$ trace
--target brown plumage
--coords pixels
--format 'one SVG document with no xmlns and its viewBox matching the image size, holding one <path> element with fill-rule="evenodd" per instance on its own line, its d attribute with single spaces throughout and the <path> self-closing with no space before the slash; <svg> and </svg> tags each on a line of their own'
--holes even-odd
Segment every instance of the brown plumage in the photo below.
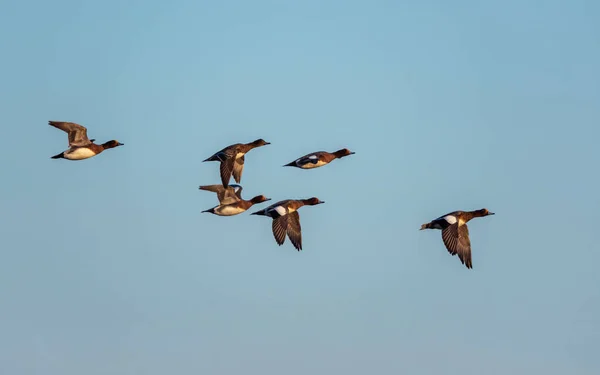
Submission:
<svg viewBox="0 0 600 375">
<path fill-rule="evenodd" d="M 469 269 L 473 267 L 472 263 L 471 246 L 468 227 L 466 223 L 472 219 L 478 217 L 482 217 L 495 214 L 484 208 L 483 209 L 472 211 L 456 211 L 449 213 L 421 226 L 420 230 L 429 229 L 440 229 L 442 232 L 442 238 L 445 246 L 451 255 L 458 255 L 461 262 Z"/>
<path fill-rule="evenodd" d="M 62 158 L 70 160 L 83 160 L 97 155 L 105 150 L 124 145 L 115 140 L 112 140 L 99 145 L 94 143 L 95 139 L 90 140 L 87 135 L 87 130 L 84 126 L 71 122 L 49 121 L 49 125 L 61 130 L 62 130 L 68 134 L 69 149 L 51 157 L 51 158 L 56 159 Z"/>
<path fill-rule="evenodd" d="M 243 189 L 241 185 L 232 184 L 226 187 L 220 184 L 213 185 L 209 185 L 199 186 L 200 190 L 210 191 L 216 193 L 219 201 L 220 205 L 225 205 L 229 204 L 234 203 L 242 199 L 241 193 Z"/>
<path fill-rule="evenodd" d="M 245 200 L 241 199 L 233 203 L 227 204 L 221 204 L 210 209 L 202 211 L 202 213 L 206 212 L 221 216 L 232 216 L 237 215 L 244 212 L 255 204 L 256 204 L 271 200 L 263 195 L 258 195 L 249 200 Z"/>
<path fill-rule="evenodd" d="M 220 174 L 222 183 L 224 187 L 227 187 L 232 174 L 236 183 L 240 183 L 244 166 L 246 153 L 255 148 L 270 144 L 262 139 L 258 139 L 253 142 L 245 144 L 238 143 L 228 146 L 217 152 L 207 159 L 203 160 L 203 162 L 212 161 L 220 161 Z"/>
<path fill-rule="evenodd" d="M 290 166 L 299 168 L 304 169 L 312 169 L 320 167 L 328 164 L 335 159 L 338 159 L 355 153 L 345 148 L 331 153 L 323 151 L 314 152 L 303 156 L 283 166 Z"/>
<path fill-rule="evenodd" d="M 302 240 L 300 218 L 297 210 L 301 207 L 307 205 L 315 205 L 325 203 L 317 198 L 313 197 L 308 199 L 292 200 L 286 200 L 280 201 L 262 210 L 253 213 L 250 215 L 258 215 L 267 216 L 272 218 L 272 232 L 277 244 L 281 246 L 285 241 L 286 233 L 293 245 L 298 251 L 302 250 Z"/>
</svg>

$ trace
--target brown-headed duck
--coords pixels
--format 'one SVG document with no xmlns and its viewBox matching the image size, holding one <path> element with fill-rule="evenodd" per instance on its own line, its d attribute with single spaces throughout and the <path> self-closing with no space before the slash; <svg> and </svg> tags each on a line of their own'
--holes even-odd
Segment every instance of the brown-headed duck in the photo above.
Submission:
<svg viewBox="0 0 600 375">
<path fill-rule="evenodd" d="M 112 140 L 99 145 L 94 143 L 95 139 L 90 140 L 87 136 L 87 130 L 85 127 L 75 123 L 69 122 L 49 121 L 49 125 L 53 126 L 68 133 L 69 149 L 56 155 L 51 157 L 53 159 L 63 158 L 69 160 L 81 160 L 90 158 L 95 156 L 108 149 L 124 145 L 115 140 Z"/>
<path fill-rule="evenodd" d="M 227 186 L 232 175 L 237 183 L 240 183 L 244 166 L 245 158 L 246 153 L 255 148 L 271 144 L 262 139 L 258 139 L 252 142 L 244 144 L 239 143 L 228 146 L 217 152 L 207 159 L 203 160 L 203 162 L 212 161 L 220 161 L 220 173 L 223 186 Z"/>
<path fill-rule="evenodd" d="M 472 219 L 478 217 L 482 217 L 495 214 L 484 208 L 483 209 L 472 211 L 456 211 L 449 213 L 421 226 L 420 230 L 429 229 L 440 229 L 442 232 L 442 239 L 449 253 L 453 256 L 458 254 L 460 260 L 468 269 L 472 269 L 472 264 L 471 245 L 469 235 L 469 231 L 466 223 Z"/>
</svg>

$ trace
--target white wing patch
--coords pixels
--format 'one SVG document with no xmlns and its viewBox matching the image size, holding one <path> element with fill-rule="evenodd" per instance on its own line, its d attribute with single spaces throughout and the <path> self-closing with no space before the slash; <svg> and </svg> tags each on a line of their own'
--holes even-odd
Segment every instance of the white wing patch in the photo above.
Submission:
<svg viewBox="0 0 600 375">
<path fill-rule="evenodd" d="M 446 215 L 448 216 L 444 216 L 443 218 L 447 223 L 451 225 L 456 223 L 457 222 L 457 218 L 455 216 L 451 215 Z"/>
<path fill-rule="evenodd" d="M 274 207 L 274 210 L 281 216 L 283 216 L 287 214 L 287 212 L 285 208 L 281 206 L 276 206 L 278 207 Z"/>
</svg>

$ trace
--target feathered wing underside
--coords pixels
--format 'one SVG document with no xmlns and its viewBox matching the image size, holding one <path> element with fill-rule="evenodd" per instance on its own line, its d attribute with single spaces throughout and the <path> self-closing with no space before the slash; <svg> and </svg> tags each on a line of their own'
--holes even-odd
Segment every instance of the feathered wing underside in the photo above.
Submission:
<svg viewBox="0 0 600 375">
<path fill-rule="evenodd" d="M 299 212 L 295 211 L 285 216 L 289 217 L 288 218 L 287 223 L 287 234 L 294 247 L 299 251 L 302 250 L 302 238 L 301 231 L 300 218 L 298 213 Z"/>
<path fill-rule="evenodd" d="M 462 263 L 468 268 L 472 268 L 472 264 L 471 247 L 468 228 L 466 224 L 460 225 L 456 223 L 442 230 L 442 238 L 445 245 L 450 254 L 458 256 Z"/>
<path fill-rule="evenodd" d="M 286 235 L 288 224 L 288 215 L 284 215 L 273 219 L 272 224 L 272 229 L 274 237 L 278 245 L 282 245 L 284 243 Z"/>
<path fill-rule="evenodd" d="M 235 159 L 233 158 L 225 158 L 227 159 L 221 161 L 220 164 L 220 174 L 223 186 L 227 187 L 231 176 L 233 171 Z"/>
<path fill-rule="evenodd" d="M 234 180 L 238 183 L 240 183 L 244 166 L 245 161 L 245 157 L 244 155 L 239 158 L 235 159 L 235 162 L 233 166 L 233 174 Z"/>
<path fill-rule="evenodd" d="M 70 147 L 77 146 L 79 147 L 88 145 L 92 142 L 87 138 L 87 130 L 85 127 L 75 123 L 69 122 L 49 121 L 49 125 L 57 128 L 67 133 Z"/>
</svg>

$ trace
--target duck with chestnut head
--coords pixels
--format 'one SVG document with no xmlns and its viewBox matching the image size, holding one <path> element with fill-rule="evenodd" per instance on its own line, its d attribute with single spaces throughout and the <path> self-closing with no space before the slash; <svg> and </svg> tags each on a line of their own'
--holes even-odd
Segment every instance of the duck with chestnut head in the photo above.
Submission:
<svg viewBox="0 0 600 375">
<path fill-rule="evenodd" d="M 340 159 L 347 156 L 351 155 L 356 153 L 351 151 L 346 148 L 344 148 L 337 151 L 330 153 L 331 152 L 320 151 L 307 154 L 289 163 L 284 165 L 284 167 L 287 166 L 296 167 L 302 169 L 312 169 L 316 168 L 321 167 L 328 164 L 332 161 L 336 159 Z"/>
<path fill-rule="evenodd" d="M 271 144 L 262 139 L 258 139 L 249 143 L 238 143 L 228 146 L 217 152 L 207 159 L 203 160 L 203 162 L 212 161 L 216 161 L 220 162 L 220 174 L 222 183 L 224 187 L 227 187 L 232 174 L 237 184 L 240 184 L 245 161 L 245 154 L 251 150 L 258 147 L 259 147 Z"/>
<path fill-rule="evenodd" d="M 472 263 L 471 246 L 467 224 L 472 218 L 483 217 L 496 214 L 483 207 L 482 209 L 472 211 L 455 211 L 442 216 L 428 223 L 422 224 L 420 230 L 429 229 L 439 229 L 442 233 L 442 239 L 446 248 L 452 256 L 457 255 L 462 263 L 469 269 L 473 267 Z"/>
<path fill-rule="evenodd" d="M 51 157 L 53 159 L 58 159 L 63 158 L 69 160 L 81 160 L 93 157 L 108 149 L 113 148 L 124 145 L 116 140 L 109 141 L 102 144 L 94 144 L 95 139 L 90 140 L 87 136 L 87 130 L 84 126 L 71 122 L 49 121 L 49 125 L 50 125 L 64 131 L 68 134 L 69 149 Z"/>
</svg>

